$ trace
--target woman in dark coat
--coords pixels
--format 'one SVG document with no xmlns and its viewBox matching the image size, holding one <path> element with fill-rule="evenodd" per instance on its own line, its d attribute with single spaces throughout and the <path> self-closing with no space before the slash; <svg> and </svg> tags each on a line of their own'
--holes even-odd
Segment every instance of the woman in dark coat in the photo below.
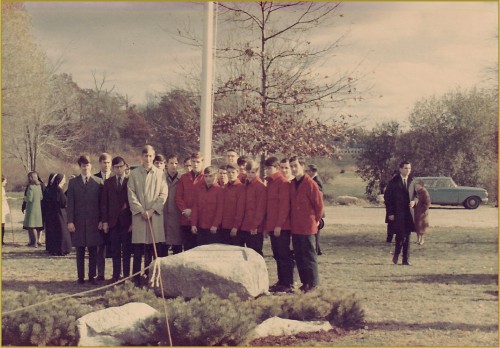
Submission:
<svg viewBox="0 0 500 348">
<path fill-rule="evenodd" d="M 425 188 L 422 180 L 416 180 L 415 185 L 417 196 L 417 203 L 414 208 L 414 220 L 415 228 L 417 235 L 417 244 L 421 245 L 424 244 L 424 235 L 426 232 L 427 227 L 429 227 L 429 216 L 428 216 L 430 204 L 431 203 L 430 196 L 428 192 Z"/>
<path fill-rule="evenodd" d="M 72 247 L 70 234 L 67 228 L 67 217 L 66 212 L 67 200 L 62 188 L 67 180 L 63 174 L 59 173 L 54 175 L 48 187 L 46 196 L 44 197 L 44 201 L 46 204 L 46 218 L 45 222 L 46 226 L 46 249 L 51 255 L 62 256 L 69 254 Z"/>
</svg>

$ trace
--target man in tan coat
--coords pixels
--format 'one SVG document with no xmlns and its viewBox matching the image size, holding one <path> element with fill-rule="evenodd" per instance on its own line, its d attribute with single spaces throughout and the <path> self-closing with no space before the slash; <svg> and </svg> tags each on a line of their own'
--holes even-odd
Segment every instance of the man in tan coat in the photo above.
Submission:
<svg viewBox="0 0 500 348">
<path fill-rule="evenodd" d="M 132 215 L 132 242 L 134 255 L 133 262 L 133 273 L 138 272 L 141 268 L 142 255 L 144 254 L 145 266 L 149 266 L 153 255 L 153 242 L 157 246 L 165 241 L 163 218 L 163 207 L 168 195 L 168 188 L 163 171 L 153 165 L 155 154 L 154 148 L 147 144 L 142 151 L 142 157 L 143 165 L 131 171 L 127 185 L 128 189 L 128 198 Z M 140 285 L 140 277 L 138 274 L 135 278 L 136 285 Z"/>
</svg>

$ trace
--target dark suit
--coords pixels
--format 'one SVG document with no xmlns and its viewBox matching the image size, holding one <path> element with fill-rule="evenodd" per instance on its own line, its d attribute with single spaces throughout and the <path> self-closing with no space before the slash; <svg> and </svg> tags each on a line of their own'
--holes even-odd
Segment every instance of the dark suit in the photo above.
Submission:
<svg viewBox="0 0 500 348">
<path fill-rule="evenodd" d="M 385 222 L 389 224 L 389 229 L 393 231 L 396 235 L 396 244 L 394 256 L 396 263 L 402 248 L 403 250 L 403 263 L 408 263 L 410 255 L 410 233 L 415 230 L 414 224 L 409 205 L 410 201 L 410 197 L 408 189 L 412 181 L 411 177 L 408 178 L 407 187 L 404 186 L 401 175 L 397 174 L 392 178 L 387 187 L 384 194 L 384 199 L 386 207 L 386 220 Z M 394 215 L 394 220 L 392 221 L 388 219 L 390 215 Z"/>
<path fill-rule="evenodd" d="M 105 279 L 105 258 L 109 251 L 110 247 L 110 243 L 109 234 L 105 234 L 102 230 L 101 235 L 103 239 L 103 243 L 97 247 L 97 274 L 99 279 Z M 101 171 L 93 175 L 103 180 L 103 184 L 105 181 Z M 108 177 L 108 178 L 114 174 L 110 173 Z"/>
<path fill-rule="evenodd" d="M 131 224 L 131 214 L 130 207 L 128 203 L 128 199 L 127 186 L 128 178 L 122 178 L 123 182 L 119 185 L 117 176 L 113 176 L 105 181 L 101 198 L 101 217 L 103 223 L 108 223 L 110 231 L 106 234 L 109 236 L 110 246 L 113 262 L 113 279 L 117 280 L 121 274 L 121 266 L 123 260 L 123 273 L 125 277 L 130 275 L 131 238 L 131 232 L 128 231 Z"/>
<path fill-rule="evenodd" d="M 318 229 L 318 231 L 316 235 L 315 236 L 315 247 L 317 255 L 322 255 L 319 239 L 320 233 L 320 229 Z M 317 174 L 312 179 L 315 181 L 318 186 L 319 190 L 323 193 L 323 185 L 322 181 Z M 325 215 L 323 211 L 323 213 L 323 218 Z"/>
<path fill-rule="evenodd" d="M 102 237 L 98 227 L 100 219 L 100 199 L 102 184 L 102 180 L 94 176 L 90 176 L 87 184 L 83 183 L 82 174 L 69 181 L 67 195 L 68 200 L 67 205 L 67 222 L 75 224 L 75 232 L 71 233 L 72 243 L 76 249 L 77 257 L 77 271 L 79 280 L 83 280 L 84 276 L 84 271 L 85 249 L 87 246 L 89 253 L 89 278 L 92 279 L 96 276 L 96 262 L 97 246 L 103 243 Z"/>
</svg>

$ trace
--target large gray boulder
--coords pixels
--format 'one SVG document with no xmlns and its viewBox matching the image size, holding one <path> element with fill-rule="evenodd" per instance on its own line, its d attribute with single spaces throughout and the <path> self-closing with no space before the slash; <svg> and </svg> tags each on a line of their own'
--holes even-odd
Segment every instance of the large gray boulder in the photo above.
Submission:
<svg viewBox="0 0 500 348">
<path fill-rule="evenodd" d="M 143 324 L 146 319 L 154 315 L 159 312 L 147 304 L 132 302 L 119 307 L 112 307 L 87 314 L 78 319 L 76 323 L 79 337 L 78 346 L 112 346 L 135 345 L 144 345 L 151 341 L 150 334 L 143 329 Z"/>
<path fill-rule="evenodd" d="M 269 287 L 268 273 L 264 258 L 252 249 L 243 247 L 220 244 L 212 244 L 197 247 L 182 253 L 158 259 L 164 290 L 165 297 L 176 297 L 180 296 L 188 298 L 201 297 L 203 287 L 222 298 L 227 298 L 229 294 L 234 293 L 243 299 L 259 296 L 267 291 Z M 150 271 L 150 275 L 159 272 Z"/>
</svg>

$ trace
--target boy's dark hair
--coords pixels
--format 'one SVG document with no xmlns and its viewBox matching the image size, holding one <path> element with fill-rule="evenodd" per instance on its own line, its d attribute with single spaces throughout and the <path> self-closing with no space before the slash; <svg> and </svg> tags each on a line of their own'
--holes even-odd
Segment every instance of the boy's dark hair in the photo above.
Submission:
<svg viewBox="0 0 500 348">
<path fill-rule="evenodd" d="M 409 161 L 405 160 L 403 161 L 399 164 L 399 168 L 402 168 L 406 165 L 411 165 L 411 163 Z"/>
<path fill-rule="evenodd" d="M 249 171 L 253 169 L 258 169 L 260 168 L 260 164 L 257 161 L 253 160 L 248 160 L 246 163 L 245 168 L 248 172 Z"/>
<path fill-rule="evenodd" d="M 190 158 L 191 159 L 204 159 L 204 157 L 202 153 L 200 152 L 196 152 L 192 154 Z"/>
<path fill-rule="evenodd" d="M 163 162 L 165 162 L 165 157 L 161 154 L 157 154 L 154 159 L 154 162 L 158 161 Z"/>
<path fill-rule="evenodd" d="M 305 161 L 303 157 L 297 156 L 294 156 L 290 157 L 289 161 L 290 163 L 295 161 L 300 162 L 298 163 L 302 166 L 305 166 Z"/>
<path fill-rule="evenodd" d="M 265 160 L 264 165 L 266 167 L 275 167 L 275 168 L 279 167 L 279 161 L 277 157 L 270 157 Z"/>
<path fill-rule="evenodd" d="M 288 158 L 284 158 L 279 162 L 282 163 L 289 163 L 289 159 Z"/>
<path fill-rule="evenodd" d="M 90 157 L 87 155 L 82 155 L 78 158 L 77 162 L 80 167 L 83 164 L 89 164 L 90 162 Z"/>
<path fill-rule="evenodd" d="M 191 157 L 188 157 L 184 159 L 183 163 L 185 166 L 186 162 L 187 162 L 191 160 Z"/>
<path fill-rule="evenodd" d="M 237 160 L 238 167 L 239 166 L 241 166 L 245 165 L 248 161 L 248 157 L 244 155 L 242 156 L 240 156 Z"/>
<path fill-rule="evenodd" d="M 219 170 L 227 170 L 227 165 L 221 165 L 220 167 L 219 165 Z"/>
<path fill-rule="evenodd" d="M 308 170 L 314 173 L 317 173 L 318 171 L 317 167 L 313 164 L 309 164 L 311 165 L 308 165 Z"/>
<path fill-rule="evenodd" d="M 237 154 L 237 151 L 235 149 L 231 148 L 227 150 L 226 149 L 226 154 L 229 152 L 233 152 Z"/>
<path fill-rule="evenodd" d="M 218 172 L 218 171 L 217 167 L 213 166 L 209 166 L 204 169 L 204 174 L 217 174 Z"/>
<path fill-rule="evenodd" d="M 239 171 L 239 167 L 236 165 L 232 164 L 228 164 L 224 166 L 226 167 L 226 171 L 227 170 L 231 169 Z"/>
<path fill-rule="evenodd" d="M 107 159 L 111 159 L 111 155 L 108 153 L 105 152 L 103 153 L 99 156 L 99 162 L 101 162 Z"/>
<path fill-rule="evenodd" d="M 176 154 L 168 154 L 166 157 L 166 162 L 167 162 L 172 159 L 174 159 L 174 158 L 178 160 L 178 158 Z"/>
<path fill-rule="evenodd" d="M 126 164 L 125 160 L 122 157 L 118 156 L 117 156 L 112 159 L 112 166 L 115 166 L 120 164 L 121 163 Z"/>
</svg>

